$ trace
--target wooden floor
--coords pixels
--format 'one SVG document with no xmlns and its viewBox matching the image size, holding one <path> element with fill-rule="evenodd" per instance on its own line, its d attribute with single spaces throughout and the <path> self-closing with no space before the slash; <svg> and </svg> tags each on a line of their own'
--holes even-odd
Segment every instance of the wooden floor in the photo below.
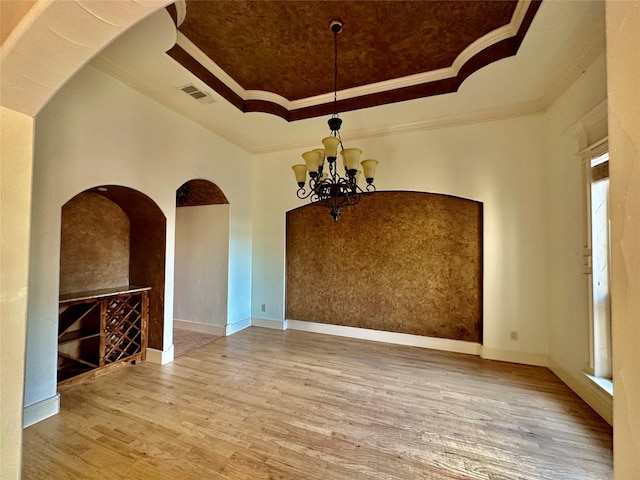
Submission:
<svg viewBox="0 0 640 480">
<path fill-rule="evenodd" d="M 203 346 L 222 337 L 213 335 L 200 333 L 183 329 L 174 328 L 173 332 L 174 348 L 174 357 L 177 358 L 195 349 Z"/>
<path fill-rule="evenodd" d="M 477 357 L 292 331 L 278 331 L 252 327 L 229 337 L 222 338 L 184 355 L 165 367 L 146 363 L 118 370 L 62 392 L 62 413 L 24 430 L 23 479 L 302 479 L 306 480 L 363 479 L 603 480 L 612 478 L 612 429 L 547 369 L 483 360 Z"/>
</svg>

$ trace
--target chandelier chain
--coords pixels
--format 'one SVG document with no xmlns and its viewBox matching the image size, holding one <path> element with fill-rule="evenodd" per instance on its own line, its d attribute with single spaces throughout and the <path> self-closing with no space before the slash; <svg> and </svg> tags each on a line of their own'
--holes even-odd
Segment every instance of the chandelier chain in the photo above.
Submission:
<svg viewBox="0 0 640 480">
<path fill-rule="evenodd" d="M 334 32 L 334 115 L 337 115 L 337 97 L 338 75 L 338 32 Z"/>
<path fill-rule="evenodd" d="M 341 30 L 333 30 L 334 36 L 334 112 L 332 116 L 339 118 L 337 106 L 338 75 L 338 34 Z M 339 139 L 341 149 L 344 149 L 339 129 L 335 132 L 335 136 Z"/>
</svg>

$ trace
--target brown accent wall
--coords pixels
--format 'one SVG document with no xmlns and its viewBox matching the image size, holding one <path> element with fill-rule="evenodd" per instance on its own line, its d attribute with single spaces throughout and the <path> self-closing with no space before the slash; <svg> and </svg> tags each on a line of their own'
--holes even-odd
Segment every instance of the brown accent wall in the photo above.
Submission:
<svg viewBox="0 0 640 480">
<path fill-rule="evenodd" d="M 165 275 L 166 245 L 166 218 L 155 202 L 145 195 L 135 190 L 126 187 L 110 185 L 100 194 L 118 204 L 128 216 L 131 224 L 131 240 L 129 274 L 130 284 L 151 287 L 149 294 L 149 314 L 148 347 L 163 350 Z"/>
<path fill-rule="evenodd" d="M 90 192 L 85 192 L 72 199 L 62 207 L 60 267 L 60 290 L 61 294 L 127 285 L 129 281 L 130 225 L 128 217 L 118 205 L 100 195 Z"/>
<path fill-rule="evenodd" d="M 363 197 L 358 205 L 346 208 L 336 224 L 325 207 L 309 205 L 287 212 L 286 278 L 286 318 L 292 319 L 476 342 L 482 342 L 482 203 L 447 195 L 413 192 L 379 192 Z"/>
<path fill-rule="evenodd" d="M 220 204 L 229 204 L 229 202 L 220 188 L 215 184 L 207 180 L 201 179 L 193 179 L 183 184 L 176 192 L 176 207 L 198 206 Z"/>
<path fill-rule="evenodd" d="M 61 256 L 60 261 L 60 294 L 69 293 L 129 285 L 150 286 L 149 299 L 148 347 L 163 350 L 166 223 L 166 218 L 158 206 L 148 196 L 127 187 L 110 185 L 83 192 L 70 200 L 62 208 Z"/>
</svg>

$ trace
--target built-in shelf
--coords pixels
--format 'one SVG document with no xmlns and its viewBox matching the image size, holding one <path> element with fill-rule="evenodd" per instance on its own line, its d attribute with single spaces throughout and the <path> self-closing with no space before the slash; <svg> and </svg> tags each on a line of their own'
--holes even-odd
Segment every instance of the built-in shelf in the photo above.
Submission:
<svg viewBox="0 0 640 480">
<path fill-rule="evenodd" d="M 95 376 L 98 372 L 122 363 L 145 359 L 146 355 L 150 287 L 127 285 L 119 287 L 70 293 L 60 295 L 59 304 L 58 369 L 58 386 L 77 383 L 90 376 Z"/>
<path fill-rule="evenodd" d="M 72 332 L 67 332 L 58 339 L 58 345 L 62 345 L 73 342 L 79 341 L 86 340 L 90 338 L 98 337 L 100 336 L 100 332 L 95 333 L 91 334 L 85 334 L 81 331 L 76 331 Z"/>
</svg>

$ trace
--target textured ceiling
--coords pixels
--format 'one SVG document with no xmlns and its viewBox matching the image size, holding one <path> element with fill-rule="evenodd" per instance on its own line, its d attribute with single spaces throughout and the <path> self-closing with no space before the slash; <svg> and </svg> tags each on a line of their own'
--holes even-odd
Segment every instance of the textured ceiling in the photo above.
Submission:
<svg viewBox="0 0 640 480">
<path fill-rule="evenodd" d="M 294 120 L 332 113 L 334 35 L 329 29 L 330 20 L 339 19 L 344 23 L 344 31 L 338 35 L 339 55 L 338 90 L 355 89 L 348 94 L 339 94 L 339 111 L 345 111 L 456 91 L 464 79 L 487 64 L 515 54 L 539 6 L 539 1 L 369 1 L 189 1 L 168 7 L 178 26 L 178 43 L 167 53 L 242 111 L 258 111 L 276 114 L 288 120 Z"/>
</svg>

